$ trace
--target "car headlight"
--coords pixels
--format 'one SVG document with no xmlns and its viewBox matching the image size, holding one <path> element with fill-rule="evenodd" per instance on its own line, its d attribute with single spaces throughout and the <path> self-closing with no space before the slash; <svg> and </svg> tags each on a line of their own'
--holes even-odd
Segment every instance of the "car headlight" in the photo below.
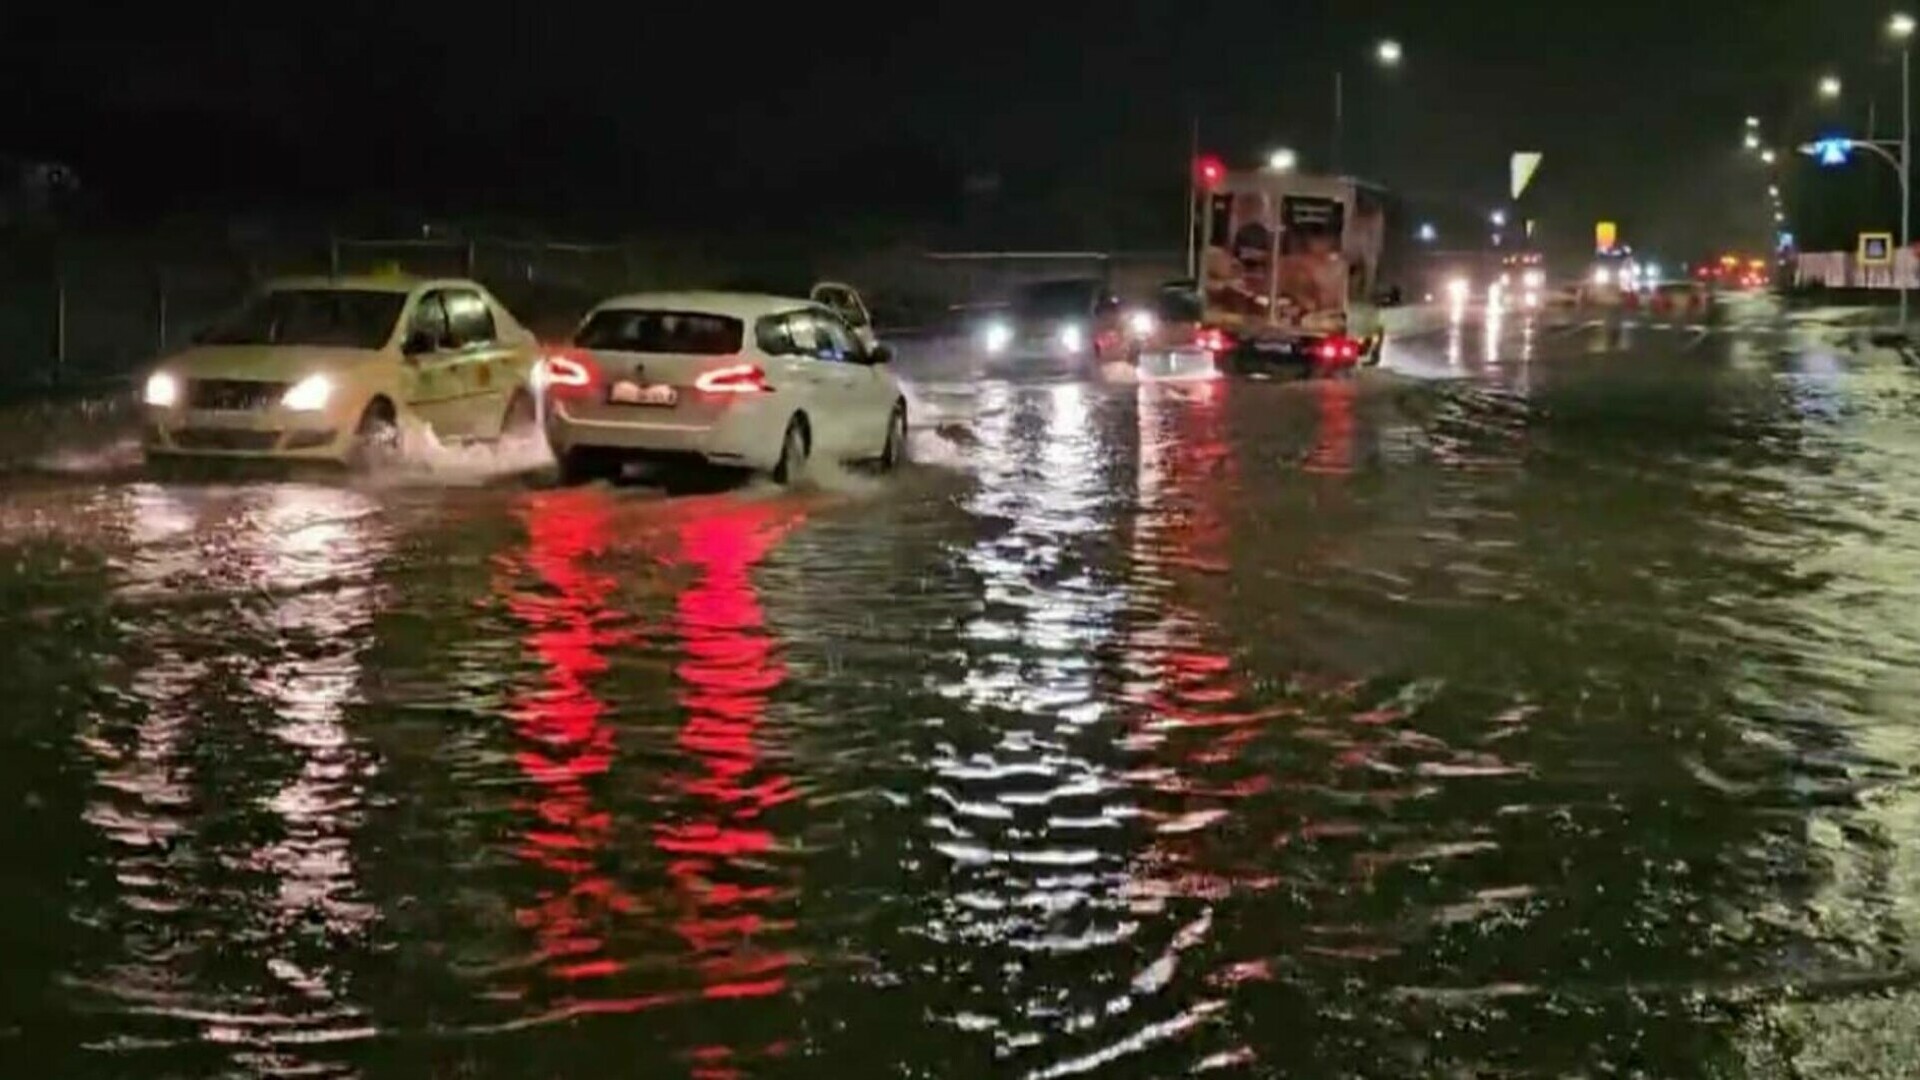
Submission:
<svg viewBox="0 0 1920 1080">
<path fill-rule="evenodd" d="M 1084 333 L 1079 325 L 1072 323 L 1062 324 L 1058 331 L 1057 340 L 1062 348 L 1070 352 L 1078 352 L 1084 345 Z"/>
<path fill-rule="evenodd" d="M 1543 271 L 1536 269 L 1525 271 L 1523 278 L 1523 283 L 1528 288 L 1537 290 L 1543 287 L 1545 283 L 1545 276 Z"/>
<path fill-rule="evenodd" d="M 1134 311 L 1128 317 L 1128 325 L 1130 330 L 1135 337 L 1144 338 L 1151 336 L 1155 329 L 1156 322 L 1152 313 L 1147 311 Z"/>
<path fill-rule="evenodd" d="M 982 344 L 988 353 L 998 353 L 1004 351 L 1011 343 L 1013 336 L 1012 328 L 1006 322 L 997 321 L 986 324 L 982 332 Z"/>
<path fill-rule="evenodd" d="M 158 408 L 171 408 L 178 404 L 180 396 L 180 384 L 176 376 L 163 372 L 156 372 L 149 377 L 145 384 L 143 397 L 146 405 Z"/>
<path fill-rule="evenodd" d="M 1470 282 L 1464 278 L 1454 278 L 1447 283 L 1447 293 L 1452 302 L 1459 304 L 1465 303 L 1469 297 L 1471 289 Z"/>
<path fill-rule="evenodd" d="M 291 411 L 317 411 L 326 407 L 334 387 L 325 375 L 315 374 L 299 380 L 281 398 L 281 406 Z"/>
</svg>

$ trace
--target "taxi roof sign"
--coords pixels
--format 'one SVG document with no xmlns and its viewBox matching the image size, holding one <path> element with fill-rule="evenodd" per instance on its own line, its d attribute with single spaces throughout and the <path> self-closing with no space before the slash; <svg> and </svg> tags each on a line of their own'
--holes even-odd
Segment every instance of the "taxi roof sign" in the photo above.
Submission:
<svg viewBox="0 0 1920 1080">
<path fill-rule="evenodd" d="M 1885 232 L 1859 234 L 1858 259 L 1861 264 L 1867 266 L 1887 266 L 1893 263 L 1893 235 Z"/>
</svg>

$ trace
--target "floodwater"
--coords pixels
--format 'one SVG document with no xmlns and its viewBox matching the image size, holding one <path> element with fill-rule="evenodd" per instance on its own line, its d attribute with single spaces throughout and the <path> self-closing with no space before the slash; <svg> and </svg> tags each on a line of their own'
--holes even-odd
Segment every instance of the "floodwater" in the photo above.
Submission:
<svg viewBox="0 0 1920 1080">
<path fill-rule="evenodd" d="M 110 410 L 62 408 L 0 483 L 0 838 L 0 1072 L 25 1076 L 1714 1076 L 1911 1076 L 1920 1062 L 1920 373 L 1829 330 L 1758 311 L 1713 329 L 1473 323 L 1398 344 L 1386 372 L 1319 384 L 1142 385 L 974 372 L 931 355 L 912 362 L 921 465 L 796 493 L 758 487 L 674 497 L 634 488 L 559 489 L 458 464 L 371 487 L 325 478 L 151 483 L 126 461 Z"/>
</svg>

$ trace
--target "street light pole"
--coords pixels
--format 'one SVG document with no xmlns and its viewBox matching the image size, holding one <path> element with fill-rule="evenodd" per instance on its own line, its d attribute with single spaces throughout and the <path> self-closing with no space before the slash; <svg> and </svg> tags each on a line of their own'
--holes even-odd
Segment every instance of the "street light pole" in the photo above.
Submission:
<svg viewBox="0 0 1920 1080">
<path fill-rule="evenodd" d="M 1912 155 L 1911 38 L 1910 24 L 1903 24 L 1909 26 L 1909 32 L 1903 36 L 1902 57 L 1902 130 L 1900 167 L 1901 209 L 1901 249 L 1907 264 L 1903 267 L 1898 256 L 1895 261 L 1895 272 L 1899 278 L 1900 300 L 1899 318 L 1902 331 L 1907 328 L 1909 315 L 1909 279 L 1914 263 L 1914 256 L 1911 247 L 1911 177 Z"/>
<path fill-rule="evenodd" d="M 1333 133 L 1330 162 L 1334 175 L 1339 176 L 1342 166 L 1342 142 L 1344 115 L 1344 72 L 1337 68 L 1334 73 L 1333 112 Z"/>
</svg>

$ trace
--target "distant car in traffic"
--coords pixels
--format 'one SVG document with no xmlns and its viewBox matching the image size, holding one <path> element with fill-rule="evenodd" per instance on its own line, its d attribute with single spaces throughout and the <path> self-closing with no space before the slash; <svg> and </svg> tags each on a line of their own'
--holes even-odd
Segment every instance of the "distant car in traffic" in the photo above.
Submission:
<svg viewBox="0 0 1920 1080">
<path fill-rule="evenodd" d="M 1128 339 L 1122 303 L 1103 281 L 1095 278 L 1045 280 L 1018 288 L 1005 308 L 989 316 L 977 330 L 981 351 L 992 357 L 1049 358 L 1101 361 L 1126 359 Z"/>
<path fill-rule="evenodd" d="M 906 399 L 887 366 L 891 353 L 883 346 L 865 347 L 839 314 L 812 300 L 746 293 L 686 292 L 638 294 L 604 301 L 584 318 L 568 347 L 544 356 L 534 379 L 544 399 L 544 429 L 565 482 L 617 477 L 628 464 L 722 466 L 765 473 L 781 484 L 799 480 L 813 458 L 874 462 L 887 469 L 905 459 L 908 417 Z"/>
<path fill-rule="evenodd" d="M 443 441 L 490 439 L 538 428 L 528 380 L 537 354 L 535 338 L 483 286 L 465 279 L 419 280 L 386 276 L 291 279 L 269 284 L 233 313 L 196 336 L 193 346 L 157 361 L 141 384 L 147 420 L 143 440 L 148 457 L 258 458 L 330 461 L 371 466 L 399 452 L 403 424 L 418 422 Z"/>
</svg>

